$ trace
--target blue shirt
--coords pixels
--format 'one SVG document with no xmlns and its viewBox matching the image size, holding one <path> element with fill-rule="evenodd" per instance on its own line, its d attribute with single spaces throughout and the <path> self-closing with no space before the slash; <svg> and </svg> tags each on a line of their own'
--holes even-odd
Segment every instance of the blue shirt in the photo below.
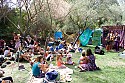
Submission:
<svg viewBox="0 0 125 83">
<path fill-rule="evenodd" d="M 40 68 L 38 67 L 40 63 L 41 62 L 37 62 L 33 64 L 32 69 L 33 76 L 40 76 Z"/>
<path fill-rule="evenodd" d="M 63 44 L 59 44 L 58 48 L 59 46 L 59 49 L 62 49 L 64 47 Z"/>
</svg>

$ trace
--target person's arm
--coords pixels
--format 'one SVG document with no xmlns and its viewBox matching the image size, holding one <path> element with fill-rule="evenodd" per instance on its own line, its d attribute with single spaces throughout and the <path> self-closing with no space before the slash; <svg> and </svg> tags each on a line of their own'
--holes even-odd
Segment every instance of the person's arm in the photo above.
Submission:
<svg viewBox="0 0 125 83">
<path fill-rule="evenodd" d="M 80 57 L 79 62 L 79 64 L 83 64 L 83 59 L 84 61 L 83 57 Z"/>
<path fill-rule="evenodd" d="M 40 66 L 40 70 L 42 70 L 45 74 L 48 70 L 49 66 L 48 64 L 41 64 Z"/>
</svg>

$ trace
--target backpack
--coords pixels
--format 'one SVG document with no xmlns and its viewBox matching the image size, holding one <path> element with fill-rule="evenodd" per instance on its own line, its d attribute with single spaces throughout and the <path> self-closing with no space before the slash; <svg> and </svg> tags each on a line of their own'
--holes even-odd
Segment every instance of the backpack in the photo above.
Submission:
<svg viewBox="0 0 125 83">
<path fill-rule="evenodd" d="M 102 49 L 100 52 L 100 55 L 104 55 L 104 51 Z"/>
<path fill-rule="evenodd" d="M 104 55 L 104 51 L 101 49 L 99 48 L 101 47 L 96 46 L 95 49 L 95 54 L 97 54 Z"/>
<path fill-rule="evenodd" d="M 50 81 L 56 80 L 57 76 L 58 76 L 58 72 L 54 70 L 49 72 L 48 72 L 45 74 L 45 78 Z"/>
</svg>

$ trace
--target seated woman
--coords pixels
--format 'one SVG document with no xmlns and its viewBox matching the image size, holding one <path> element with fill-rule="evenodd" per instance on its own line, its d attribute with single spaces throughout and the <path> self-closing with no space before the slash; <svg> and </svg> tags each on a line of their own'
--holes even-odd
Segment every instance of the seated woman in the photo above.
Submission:
<svg viewBox="0 0 125 83">
<path fill-rule="evenodd" d="M 34 49 L 34 53 L 35 55 L 39 55 L 44 53 L 44 51 L 40 46 L 40 44 L 36 44 L 38 45 L 35 45 Z"/>
<path fill-rule="evenodd" d="M 75 52 L 75 48 L 73 46 L 73 42 L 71 42 L 68 46 L 68 51 L 71 52 Z"/>
<path fill-rule="evenodd" d="M 67 51 L 66 63 L 64 64 L 70 65 L 74 65 L 75 64 L 72 60 L 72 54 L 68 52 Z"/>
<path fill-rule="evenodd" d="M 86 58 L 85 49 L 82 53 L 82 55 L 79 60 L 79 64 L 78 68 L 80 68 L 80 72 L 82 72 L 88 70 L 88 63 L 89 61 L 87 57 Z"/>
<path fill-rule="evenodd" d="M 31 57 L 32 52 L 30 48 L 26 51 L 27 52 L 22 53 L 20 57 L 19 58 L 21 61 L 23 59 L 29 62 L 31 61 L 31 59 L 32 55 Z"/>
<path fill-rule="evenodd" d="M 33 76 L 37 78 L 41 78 L 42 77 L 41 72 L 42 72 L 46 73 L 48 70 L 48 65 L 49 64 L 45 63 L 43 56 L 38 56 L 36 60 L 33 64 L 32 66 L 32 70 Z"/>
<path fill-rule="evenodd" d="M 7 57 L 11 56 L 10 49 L 7 45 L 4 50 L 4 57 Z"/>
<path fill-rule="evenodd" d="M 65 66 L 63 61 L 62 60 L 62 55 L 63 57 L 62 53 L 59 53 L 56 58 L 56 63 L 58 68 L 66 68 L 66 66 Z"/>
<path fill-rule="evenodd" d="M 93 55 L 91 49 L 87 49 L 87 50 L 86 54 L 89 61 L 88 66 L 89 64 L 89 69 L 90 71 L 93 70 L 91 71 L 96 70 L 100 70 L 100 68 L 96 66 L 95 59 L 94 53 Z"/>
<path fill-rule="evenodd" d="M 12 55 L 15 51 L 15 45 L 13 40 L 10 40 L 9 46 L 11 54 L 12 52 Z"/>
<path fill-rule="evenodd" d="M 34 40 L 31 40 L 30 44 L 29 45 L 30 50 L 31 48 L 32 53 L 34 53 Z"/>
</svg>

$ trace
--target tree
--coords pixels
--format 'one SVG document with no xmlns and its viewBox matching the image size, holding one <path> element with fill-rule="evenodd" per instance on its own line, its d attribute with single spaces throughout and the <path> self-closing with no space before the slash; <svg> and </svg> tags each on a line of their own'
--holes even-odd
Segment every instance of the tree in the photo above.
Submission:
<svg viewBox="0 0 125 83">
<path fill-rule="evenodd" d="M 6 39 L 4 40 L 11 39 L 12 36 L 11 36 L 13 32 L 13 31 L 17 31 L 10 21 L 10 18 L 12 20 L 17 18 L 17 15 L 14 8 L 11 8 L 11 6 L 9 6 L 9 2 L 8 2 L 5 0 L 1 0 L 0 5 L 0 38 L 4 39 L 2 38 Z"/>
<path fill-rule="evenodd" d="M 47 32 L 51 32 L 50 34 L 58 30 L 62 25 L 61 22 L 62 24 L 62 19 L 68 14 L 70 6 L 68 3 L 62 0 L 50 0 L 52 1 L 48 0 L 41 0 L 43 1 L 38 0 L 33 2 L 32 1 L 32 5 L 30 9 L 31 9 L 33 13 L 32 12 L 32 17 L 35 13 L 36 17 L 33 19 L 37 21 L 39 20 L 40 21 L 36 23 L 38 24 L 34 26 L 38 27 L 36 29 L 41 31 L 42 33 Z"/>
<path fill-rule="evenodd" d="M 99 27 L 97 28 L 102 27 L 100 26 L 108 22 L 109 19 L 113 21 L 116 25 L 116 23 L 119 19 L 119 18 L 121 15 L 121 13 L 116 11 L 117 10 L 113 10 L 112 8 L 113 6 L 117 6 L 119 5 L 117 1 L 118 0 L 83 0 L 85 1 L 81 0 L 74 0 L 76 1 L 71 1 L 73 5 L 74 5 L 68 18 L 66 19 L 68 20 L 68 24 L 66 20 L 65 24 L 66 22 L 66 26 L 67 25 L 71 24 L 71 27 L 75 29 L 72 30 L 76 29 L 80 29 L 78 30 L 83 29 L 83 30 L 87 27 L 94 28 Z M 86 27 L 83 27 L 83 23 L 84 25 L 86 21 Z M 117 7 L 113 7 L 115 8 L 118 10 L 120 10 L 116 8 Z M 64 27 L 65 30 L 67 28 L 65 27 Z M 67 27 L 68 28 L 70 26 Z"/>
</svg>

